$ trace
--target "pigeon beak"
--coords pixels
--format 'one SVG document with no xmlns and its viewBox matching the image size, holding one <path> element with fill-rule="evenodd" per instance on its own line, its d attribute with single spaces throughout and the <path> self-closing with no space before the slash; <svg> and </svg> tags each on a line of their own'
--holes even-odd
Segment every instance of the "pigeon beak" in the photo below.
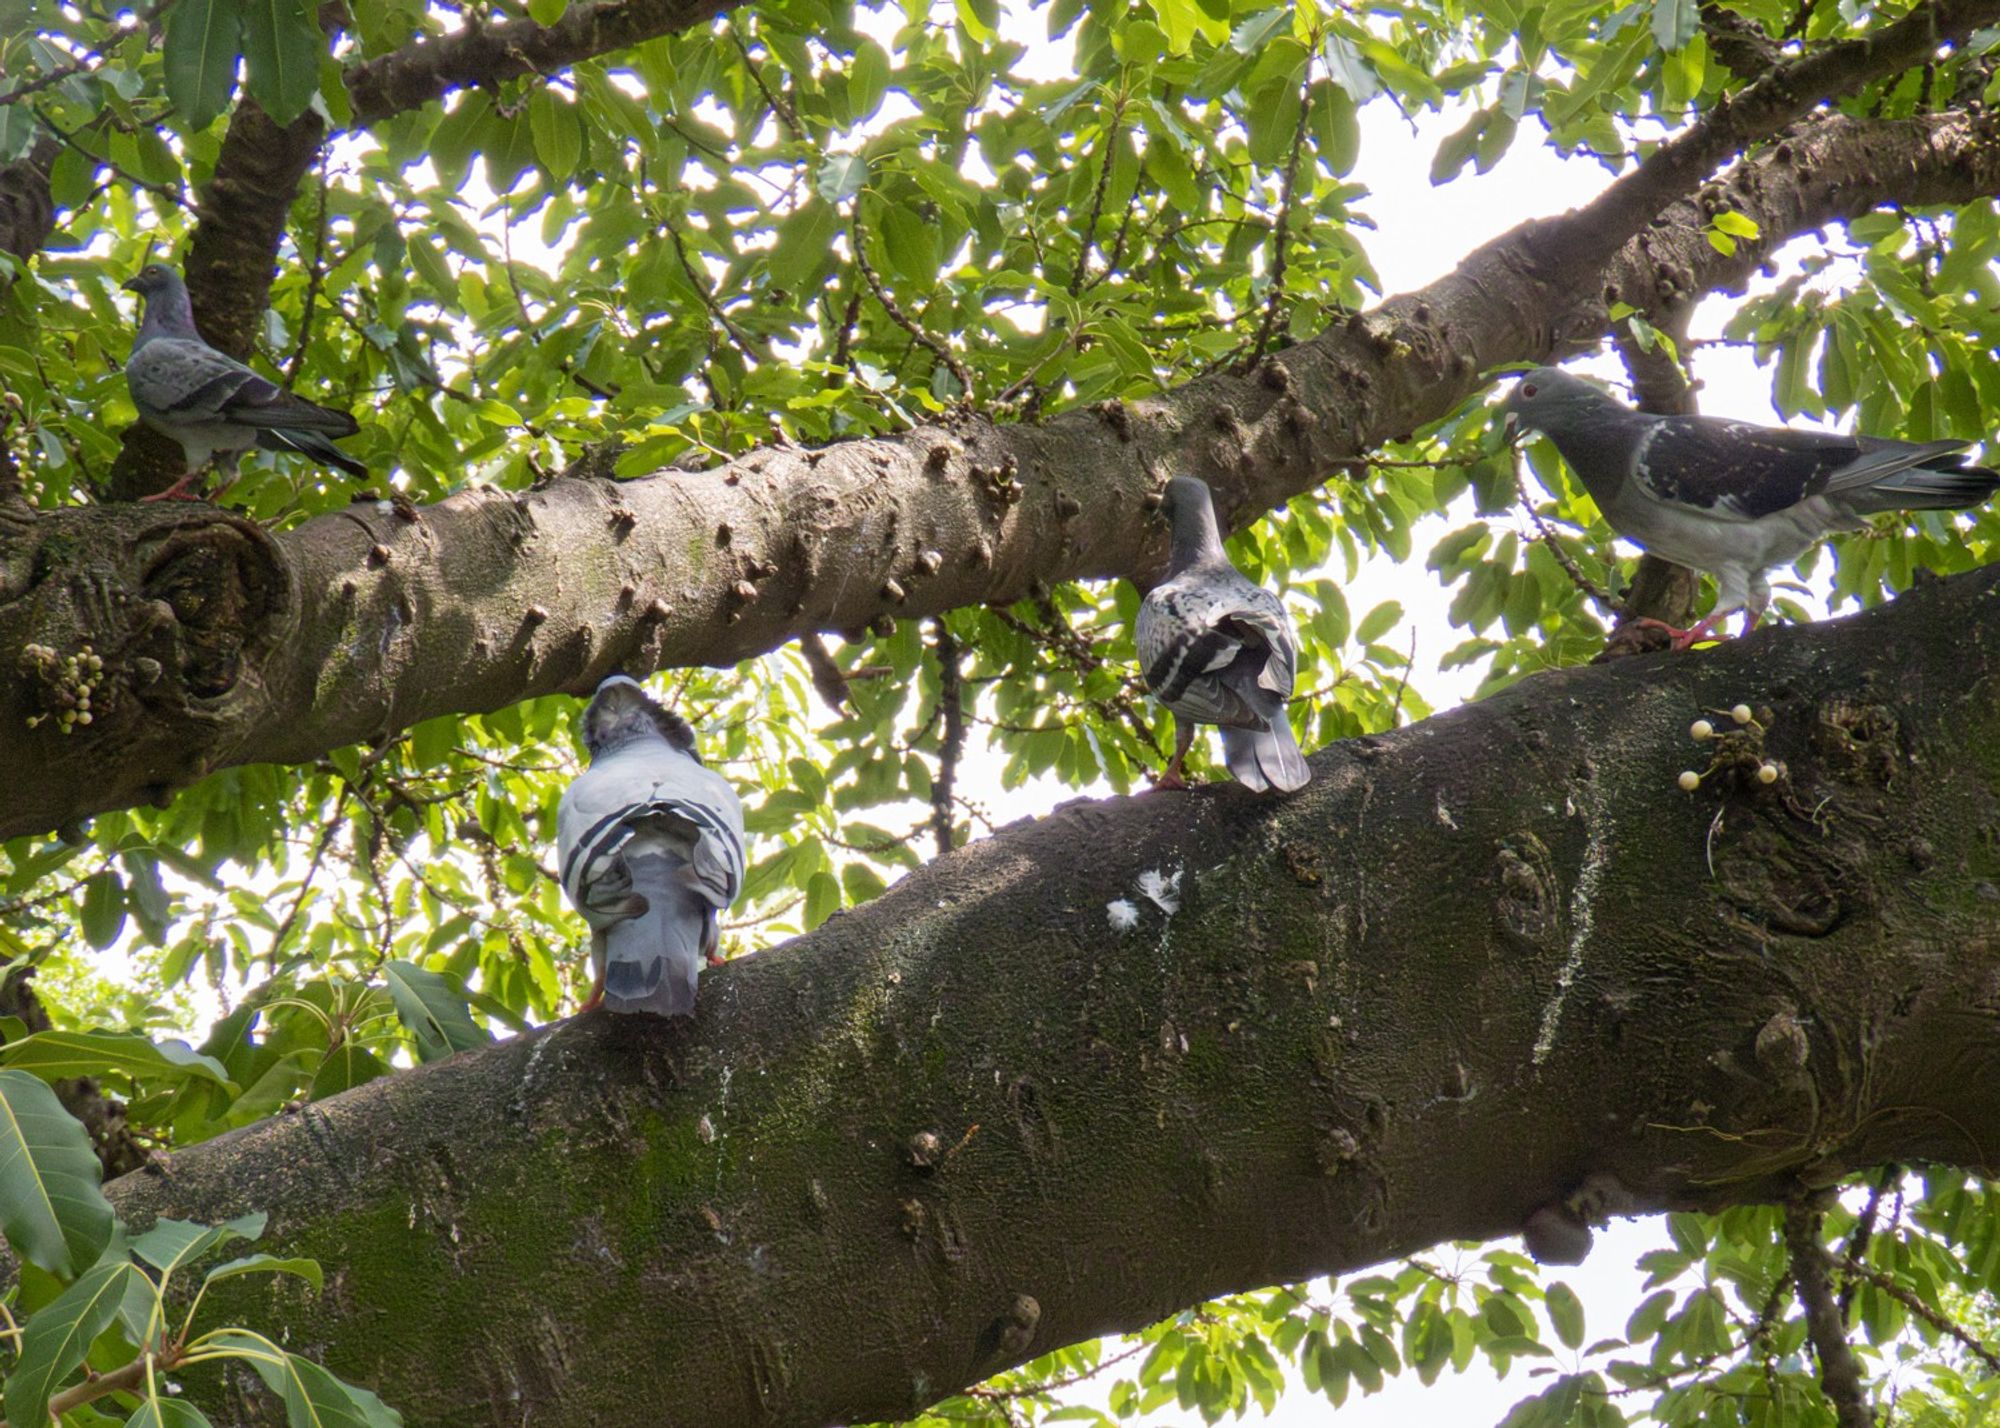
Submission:
<svg viewBox="0 0 2000 1428">
<path fill-rule="evenodd" d="M 139 278 L 135 275 L 134 277 L 127 280 L 120 285 L 122 290 L 128 291 L 136 293 L 139 292 Z"/>
</svg>

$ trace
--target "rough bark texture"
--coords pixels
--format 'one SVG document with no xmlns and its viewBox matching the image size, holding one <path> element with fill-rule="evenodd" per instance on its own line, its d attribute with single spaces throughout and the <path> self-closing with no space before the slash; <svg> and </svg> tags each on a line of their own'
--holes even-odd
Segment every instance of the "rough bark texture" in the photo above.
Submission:
<svg viewBox="0 0 2000 1428">
<path fill-rule="evenodd" d="M 264 1248 L 319 1256 L 330 1276 L 317 1300 L 286 1281 L 219 1302 L 378 1389 L 416 1425 L 625 1423 L 643 1391 L 648 1422 L 811 1425 L 901 1416 L 959 1386 L 1067 1341 L 1142 1324 L 1209 1295 L 1371 1264 L 1446 1239 L 1504 1235 L 1547 1206 L 1585 1198 L 1649 1209 L 1782 1199 L 1887 1158 L 2000 1170 L 2000 847 L 2000 568 L 1920 587 L 1881 612 L 1814 627 L 1774 630 L 1717 651 L 1556 672 L 1404 731 L 1320 750 L 1307 791 L 1277 802 L 1228 786 L 1076 804 L 946 857 L 804 939 L 711 972 L 687 1023 L 592 1015 L 394 1077 L 186 1152 L 111 1187 L 129 1219 L 272 1213 Z M 1690 718 L 1742 701 L 1762 724 L 1696 746 Z M 1719 767 L 1692 796 L 1674 778 L 1713 756 Z M 1140 910 L 1123 933 L 1106 916 L 1116 898 Z M 1140 890 L 1147 871 L 1166 875 L 1161 903 Z M 1768 787 L 1752 771 L 1768 757 L 1785 771 Z M 246 1399 L 242 1422 L 276 1421 Z"/>
<path fill-rule="evenodd" d="M 26 157 L 0 167 L 0 249 L 25 262 L 40 250 L 54 228 L 54 206 L 49 187 L 50 169 L 60 145 L 51 135 L 41 139 Z"/>
<path fill-rule="evenodd" d="M 435 100 L 455 89 L 473 85 L 490 85 L 526 74 L 552 72 L 587 58 L 624 48 L 704 22 L 733 7 L 726 0 L 605 0 L 590 4 L 573 4 L 554 25 L 543 27 L 523 17 L 494 24 L 471 23 L 458 33 L 417 43 L 348 69 L 345 79 L 355 126 L 365 126 Z"/>
<path fill-rule="evenodd" d="M 763 450 L 720 469 L 615 484 L 583 475 L 525 494 L 470 490 L 407 520 L 362 505 L 273 537 L 236 518 L 200 509 L 82 510 L 0 532 L 0 664 L 25 676 L 0 684 L 0 765 L 40 768 L 39 778 L 0 787 L 0 838 L 36 831 L 168 793 L 219 766 L 306 759 L 440 714 L 497 709 L 530 695 L 583 687 L 608 670 L 733 662 L 809 632 L 1022 597 L 1035 581 L 1150 575 L 1164 555 L 1156 523 L 1141 519 L 1146 497 L 1172 471 L 1204 475 L 1227 522 L 1238 525 L 1317 485 L 1359 453 L 1447 414 L 1503 363 L 1544 360 L 1597 337 L 1619 292 L 1658 298 L 1738 283 L 1783 238 L 1895 197 L 1914 204 L 1969 199 L 2000 188 L 2000 126 L 1990 114 L 1952 113 L 1902 122 L 1819 119 L 1668 212 L 1616 256 L 1603 285 L 1557 281 L 1569 217 L 1528 224 L 1474 252 L 1455 274 L 1265 361 L 1254 373 L 1209 375 L 1153 399 L 1069 413 L 1043 425 L 995 426 L 981 419 L 817 451 Z M 107 664 L 89 728 L 27 727 L 28 718 L 65 707 L 58 658 L 88 640 Z M 1724 258 L 1701 235 L 1719 203 L 1754 217 L 1765 236 Z"/>
</svg>

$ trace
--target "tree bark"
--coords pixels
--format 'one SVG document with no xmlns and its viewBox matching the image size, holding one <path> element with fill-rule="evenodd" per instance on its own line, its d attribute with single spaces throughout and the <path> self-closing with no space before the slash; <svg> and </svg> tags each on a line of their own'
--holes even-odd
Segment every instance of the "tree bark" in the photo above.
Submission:
<svg viewBox="0 0 2000 1428">
<path fill-rule="evenodd" d="M 65 825 L 95 812 L 159 798 L 219 767 L 269 760 L 297 762 L 443 714 L 495 710 L 532 695 L 584 688 L 609 670 L 729 663 L 813 632 L 1022 598 L 1037 581 L 1150 576 L 1165 555 L 1161 528 L 1145 517 L 1147 497 L 1170 472 L 1204 475 L 1228 524 L 1239 525 L 1320 483 L 1368 449 L 1446 415 L 1503 364 L 1547 360 L 1601 334 L 1620 295 L 1648 310 L 1680 294 L 1739 284 L 1784 237 L 1894 199 L 1916 206 L 1972 198 L 2000 189 L 2000 123 L 1992 114 L 1955 112 L 1904 121 L 1815 120 L 1664 213 L 1591 284 L 1560 280 L 1572 216 L 1527 224 L 1474 252 L 1456 273 L 1239 373 L 1211 374 L 1153 398 L 1071 412 L 1042 425 L 995 425 L 981 418 L 818 450 L 763 450 L 716 470 L 610 483 L 601 452 L 569 478 L 523 494 L 472 489 L 408 518 L 364 504 L 275 536 L 224 512 L 126 507 L 69 511 L 0 533 L 0 666 L 23 676 L 0 683 L 0 765 L 38 768 L 38 778 L 0 784 L 0 839 Z M 59 660 L 88 642 L 106 665 L 87 727 L 26 723 L 74 702 Z M 1711 214 L 1725 205 L 1758 220 L 1763 235 L 1724 257 L 1703 236 Z"/>
<path fill-rule="evenodd" d="M 1990 835 L 2000 814 L 2000 566 L 1916 589 L 1880 611 L 1701 652 L 1554 672 L 1406 730 L 1319 750 L 1307 790 L 1277 801 L 1229 785 L 1076 804 L 947 856 L 806 937 L 707 974 L 691 1021 L 589 1015 L 387 1079 L 206 1144 L 110 1187 L 132 1222 L 271 1212 L 263 1248 L 322 1259 L 327 1290 L 232 1286 L 217 1304 L 378 1390 L 415 1425 L 632 1422 L 702 1425 L 806 1425 L 896 1417 L 1057 1344 L 1142 1325 L 1207 1296 L 1361 1267 L 1449 1239 L 1503 1236 L 1553 1204 L 1704 1208 L 1787 1198 L 1888 1158 L 2000 1170 L 2000 859 Z M 1696 745 L 1689 720 L 1742 702 L 1759 721 Z M 1713 761 L 1700 790 L 1680 792 L 1676 773 Z M 246 1401 L 241 1422 L 278 1421 Z"/>
</svg>

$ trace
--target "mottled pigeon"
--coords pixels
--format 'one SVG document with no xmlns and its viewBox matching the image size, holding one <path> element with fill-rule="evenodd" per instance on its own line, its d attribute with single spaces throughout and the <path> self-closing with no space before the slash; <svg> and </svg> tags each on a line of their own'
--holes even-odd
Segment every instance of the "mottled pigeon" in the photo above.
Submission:
<svg viewBox="0 0 2000 1428">
<path fill-rule="evenodd" d="M 1730 612 L 1744 609 L 1746 635 L 1770 602 L 1767 570 L 1791 563 L 1832 532 L 1862 528 L 1871 514 L 1901 510 L 1954 510 L 1978 505 L 2000 488 L 2000 475 L 1961 456 L 1969 442 L 1950 440 L 1923 443 L 1775 427 L 1705 416 L 1659 416 L 1633 411 L 1585 381 L 1551 367 L 1523 374 L 1501 407 L 1517 425 L 1547 434 L 1618 534 L 1667 560 L 1712 574 L 1717 582 L 1717 602 L 1708 616 L 1690 630 L 1667 627 L 1677 649 L 1711 637 Z"/>
<path fill-rule="evenodd" d="M 1176 749 L 1159 786 L 1185 787 L 1180 770 L 1199 723 L 1220 725 L 1227 768 L 1252 791 L 1293 791 L 1307 784 L 1311 773 L 1294 739 L 1285 707 L 1294 687 L 1297 653 L 1291 626 L 1281 601 L 1237 572 L 1222 549 L 1207 485 L 1198 479 L 1183 476 L 1168 482 L 1162 509 L 1173 527 L 1168 577 L 1147 594 L 1137 616 L 1136 645 L 1147 686 L 1175 717 Z"/>
<path fill-rule="evenodd" d="M 558 810 L 560 880 L 565 892 L 592 928 L 592 957 L 598 980 L 584 1011 L 603 1001 L 612 1012 L 648 1012 L 666 1016 L 691 1014 L 704 955 L 713 961 L 718 943 L 717 913 L 733 903 L 745 879 L 745 834 L 741 802 L 727 781 L 701 764 L 688 722 L 658 704 L 631 678 L 616 674 L 601 682 L 584 715 L 583 738 L 592 762 L 566 789 Z"/>
<path fill-rule="evenodd" d="M 360 428 L 351 415 L 293 396 L 203 340 L 195 327 L 188 293 L 180 275 L 167 265 L 151 263 L 123 286 L 143 298 L 144 312 L 126 368 L 127 386 L 143 421 L 181 444 L 189 470 L 170 488 L 149 499 L 185 498 L 212 456 L 228 455 L 232 467 L 237 454 L 251 447 L 299 453 L 360 478 L 369 475 L 365 466 L 333 445 L 332 438 L 354 435 Z"/>
</svg>

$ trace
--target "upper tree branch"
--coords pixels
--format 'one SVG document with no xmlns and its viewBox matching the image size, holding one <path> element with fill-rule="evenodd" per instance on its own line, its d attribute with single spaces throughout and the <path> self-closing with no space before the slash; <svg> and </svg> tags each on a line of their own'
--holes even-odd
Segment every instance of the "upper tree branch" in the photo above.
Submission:
<svg viewBox="0 0 2000 1428">
<path fill-rule="evenodd" d="M 1504 1235 L 1588 1182 L 1648 1210 L 1766 1201 L 1883 1160 L 1935 1160 L 1991 1174 L 2000 1137 L 2000 1078 L 1962 1072 L 1990 1060 L 2000 923 L 1980 888 L 1996 866 L 1985 832 L 2000 818 L 2000 705 L 1977 694 L 2000 679 L 2000 567 L 1919 588 L 1865 616 L 1762 633 L 1706 654 L 1545 673 L 1444 718 L 1313 754 L 1315 780 L 1296 798 L 1261 799 L 1235 786 L 1079 803 L 946 856 L 805 938 L 708 973 L 692 1020 L 592 1015 L 397 1075 L 200 1146 L 110 1188 L 136 1229 L 160 1214 L 213 1222 L 257 1207 L 272 1217 L 260 1248 L 321 1259 L 329 1289 L 313 1298 L 246 1289 L 214 1307 L 312 1350 L 426 1425 L 630 1422 L 634 1383 L 671 1384 L 647 1400 L 648 1421 L 716 1428 L 888 1420 L 1060 1343 L 1140 1326 L 1209 1296 L 1364 1266 L 1446 1240 Z M 1693 797 L 1675 788 L 1692 713 L 1742 700 L 1771 707 L 1766 748 L 1787 770 L 1778 786 L 1719 772 Z M 1759 1030 L 1780 1017 L 1807 1038 L 1779 1075 L 1763 1069 Z M 1179 880 L 1171 913 L 1134 889 L 1163 874 Z M 1122 898 L 1139 905 L 1135 926 L 1106 914 Z"/>
<path fill-rule="evenodd" d="M 541 26 L 526 18 L 491 24 L 471 23 L 456 33 L 418 41 L 392 53 L 355 65 L 346 72 L 346 83 L 355 125 L 363 127 L 440 98 L 458 87 L 493 84 L 529 73 L 546 73 L 706 21 L 732 8 L 732 0 L 600 0 L 596 3 L 574 3 L 553 26 Z"/>
<path fill-rule="evenodd" d="M 15 836 L 156 796 L 224 764 L 304 760 L 447 713 L 498 709 L 533 694 L 586 686 L 608 670 L 736 661 L 820 629 L 856 629 L 885 613 L 913 617 L 1025 596 L 1035 581 L 1150 575 L 1164 554 L 1145 505 L 1160 469 L 1202 474 L 1236 525 L 1345 469 L 1360 452 L 1446 415 L 1502 363 L 1546 360 L 1604 332 L 1607 302 L 1623 294 L 1644 311 L 1745 279 L 1775 242 L 1891 199 L 1919 205 L 1971 199 L 2000 190 L 2000 126 L 1990 114 L 1951 113 L 1893 122 L 1828 118 L 1810 122 L 1702 193 L 1674 204 L 1592 284 L 1545 281 L 1541 253 L 1564 240 L 1563 218 L 1528 225 L 1478 250 L 1452 275 L 1266 360 L 1252 375 L 1216 374 L 1145 401 L 1069 413 L 1041 425 L 998 426 L 976 419 L 816 451 L 763 451 L 716 470 L 618 484 L 576 479 L 517 496 L 469 489 L 410 521 L 342 513 L 273 537 L 235 522 L 213 531 L 200 511 L 64 513 L 0 543 L 0 597 L 26 592 L 41 544 L 87 525 L 103 561 L 125 549 L 130 563 L 101 572 L 128 600 L 97 614 L 67 577 L 33 584 L 31 598 L 0 602 L 0 669 L 32 642 L 65 649 L 86 638 L 116 657 L 92 727 L 68 736 L 26 726 L 45 695 L 31 679 L 0 680 L 0 764 L 38 768 L 38 778 L 0 782 L 0 836 Z M 204 568 L 226 583 L 215 599 L 189 610 L 156 589 L 169 561 L 133 534 L 153 520 L 235 557 Z M 1705 241 L 1709 208 L 1719 203 L 1755 218 L 1763 236 L 1725 257 Z"/>
</svg>

